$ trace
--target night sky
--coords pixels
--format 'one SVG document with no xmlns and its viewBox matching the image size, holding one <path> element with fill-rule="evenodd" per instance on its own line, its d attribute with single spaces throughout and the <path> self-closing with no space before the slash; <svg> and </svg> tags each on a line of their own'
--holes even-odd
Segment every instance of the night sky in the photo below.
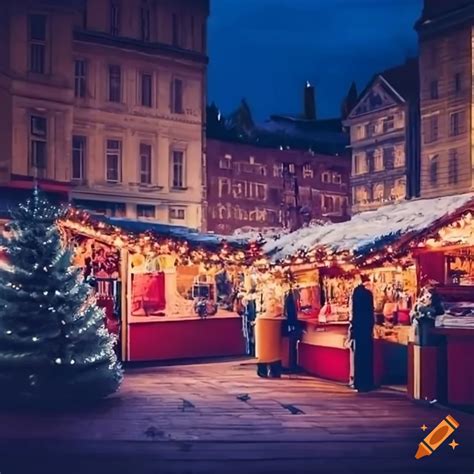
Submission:
<svg viewBox="0 0 474 474">
<path fill-rule="evenodd" d="M 417 37 L 413 27 L 422 10 L 422 0 L 211 0 L 211 15 L 209 23 L 209 102 L 215 101 L 224 114 L 234 110 L 242 97 L 246 98 L 256 119 L 262 120 L 272 113 L 300 113 L 302 108 L 302 91 L 306 79 L 316 85 L 318 118 L 338 116 L 342 98 L 350 86 L 351 81 L 355 79 L 359 92 L 374 73 L 403 62 L 406 56 L 417 55 Z"/>
</svg>

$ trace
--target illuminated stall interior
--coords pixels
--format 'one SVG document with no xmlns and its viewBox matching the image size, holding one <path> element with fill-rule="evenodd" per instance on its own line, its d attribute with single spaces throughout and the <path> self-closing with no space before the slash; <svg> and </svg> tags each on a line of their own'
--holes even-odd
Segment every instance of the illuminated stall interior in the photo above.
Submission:
<svg viewBox="0 0 474 474">
<path fill-rule="evenodd" d="M 350 300 L 354 286 L 358 284 L 363 273 L 369 276 L 374 297 L 375 327 L 374 370 L 376 381 L 392 385 L 405 384 L 407 379 L 407 346 L 411 335 L 410 314 L 421 286 L 435 282 L 448 307 L 454 296 L 458 301 L 469 292 L 474 299 L 473 276 L 473 252 L 472 219 L 474 212 L 474 194 L 428 200 L 420 200 L 403 203 L 356 215 L 349 222 L 302 229 L 265 244 L 264 250 L 274 263 L 287 268 L 313 264 L 318 268 L 319 280 L 313 280 L 320 286 L 321 310 L 305 321 L 305 331 L 299 346 L 300 365 L 308 371 L 319 376 L 348 383 L 351 373 L 347 337 L 351 314 Z"/>
<path fill-rule="evenodd" d="M 91 216 L 81 211 L 71 211 L 61 224 L 67 240 L 75 247 L 76 265 L 82 267 L 86 278 L 93 278 L 98 303 L 105 308 L 108 328 L 120 335 L 123 360 L 158 360 L 243 354 L 244 345 L 240 320 L 234 309 L 237 292 L 243 283 L 245 267 L 259 257 L 259 246 L 237 240 L 225 240 L 215 235 L 200 234 L 188 228 L 99 216 Z"/>
</svg>

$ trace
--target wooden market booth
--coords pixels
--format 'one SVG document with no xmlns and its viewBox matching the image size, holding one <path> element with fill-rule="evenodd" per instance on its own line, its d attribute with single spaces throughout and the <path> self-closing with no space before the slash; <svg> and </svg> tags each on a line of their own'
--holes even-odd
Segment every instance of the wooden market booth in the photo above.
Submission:
<svg viewBox="0 0 474 474">
<path fill-rule="evenodd" d="M 199 233 L 188 228 L 148 222 L 89 215 L 81 211 L 73 211 L 60 223 L 67 239 L 75 248 L 76 264 L 83 268 L 86 277 L 92 277 L 95 284 L 97 303 L 105 309 L 107 326 L 119 336 L 122 361 L 157 361 L 209 357 L 243 355 L 245 348 L 241 318 L 233 309 L 233 294 L 240 283 L 245 266 L 258 254 L 258 246 L 234 239 L 224 240 L 218 236 Z"/>
<path fill-rule="evenodd" d="M 467 261 L 472 261 L 472 236 L 468 231 L 456 241 L 452 228 L 469 229 L 474 208 L 474 194 L 435 199 L 410 201 L 355 215 L 350 222 L 303 229 L 266 245 L 265 250 L 277 264 L 307 273 L 305 279 L 313 282 L 314 292 L 321 295 L 320 302 L 311 311 L 298 315 L 306 327 L 298 348 L 300 366 L 308 372 L 321 377 L 347 383 L 351 380 L 351 361 L 347 338 L 350 321 L 350 296 L 361 275 L 365 273 L 371 278 L 374 297 L 376 319 L 374 349 L 374 372 L 376 384 L 406 384 L 412 376 L 407 369 L 410 365 L 409 342 L 413 332 L 410 326 L 410 312 L 421 287 L 429 280 L 437 280 L 438 290 L 448 305 L 451 299 L 463 300 L 467 313 L 474 309 L 469 303 L 474 300 L 473 287 L 462 289 L 457 270 L 461 265 L 465 272 L 463 281 L 470 282 L 472 267 Z M 462 342 L 450 353 L 472 350 L 472 341 L 468 341 L 467 333 L 471 334 L 472 328 L 464 330 Z M 470 325 L 470 319 L 464 318 L 461 324 Z M 473 389 L 472 382 L 468 382 L 466 391 Z M 425 370 L 423 374 L 430 378 L 430 370 Z M 448 238 L 448 226 L 452 237 Z M 309 265 L 310 270 L 302 270 Z"/>
</svg>

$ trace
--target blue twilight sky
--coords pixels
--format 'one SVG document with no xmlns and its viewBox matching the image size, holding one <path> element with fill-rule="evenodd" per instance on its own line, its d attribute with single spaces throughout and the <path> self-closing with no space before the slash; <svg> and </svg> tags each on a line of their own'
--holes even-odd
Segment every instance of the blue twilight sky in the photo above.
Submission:
<svg viewBox="0 0 474 474">
<path fill-rule="evenodd" d="M 352 80 L 356 81 L 359 92 L 374 73 L 403 62 L 406 56 L 417 54 L 417 37 L 413 27 L 422 10 L 422 0 L 211 0 L 211 16 L 209 22 L 209 102 L 215 101 L 224 114 L 234 110 L 243 96 L 247 99 L 255 117 L 261 121 L 272 113 L 298 113 L 302 111 L 302 92 L 306 79 L 316 85 L 318 117 L 338 116 L 342 98 L 348 89 Z"/>
</svg>

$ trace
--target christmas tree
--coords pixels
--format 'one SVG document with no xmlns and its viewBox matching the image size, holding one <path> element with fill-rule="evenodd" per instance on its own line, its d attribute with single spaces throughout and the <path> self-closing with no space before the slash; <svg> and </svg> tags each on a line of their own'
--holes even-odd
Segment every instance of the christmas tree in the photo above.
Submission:
<svg viewBox="0 0 474 474">
<path fill-rule="evenodd" d="M 49 203 L 39 191 L 35 190 L 31 199 L 12 212 L 13 219 L 1 241 L 8 262 L 0 268 L 0 400 L 49 404 L 53 405 L 86 402 L 104 397 L 116 391 L 122 381 L 122 370 L 114 352 L 114 338 L 105 330 L 103 310 L 97 307 L 91 293 L 92 289 L 83 279 L 79 269 L 72 267 L 72 253 L 63 243 L 57 222 L 63 212 Z"/>
</svg>

